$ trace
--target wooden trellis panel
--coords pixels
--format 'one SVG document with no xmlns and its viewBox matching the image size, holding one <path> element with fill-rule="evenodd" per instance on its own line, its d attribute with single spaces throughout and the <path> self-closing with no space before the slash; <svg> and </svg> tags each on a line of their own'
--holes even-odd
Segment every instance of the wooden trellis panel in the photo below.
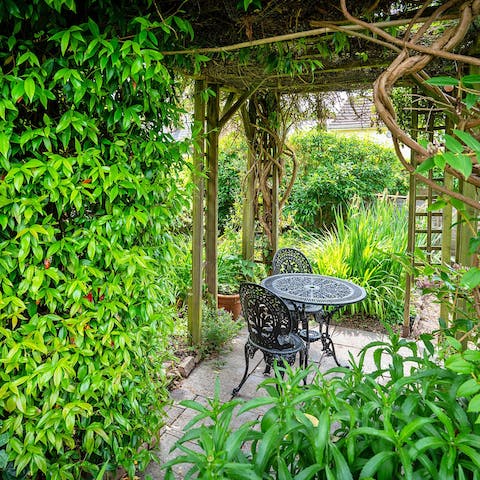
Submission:
<svg viewBox="0 0 480 480">
<path fill-rule="evenodd" d="M 408 245 L 407 250 L 411 257 L 412 267 L 420 264 L 415 255 L 416 249 L 424 250 L 427 260 L 431 265 L 450 264 L 454 255 L 452 221 L 453 217 L 452 206 L 447 206 L 441 210 L 430 210 L 431 206 L 437 201 L 438 195 L 431 187 L 417 180 L 415 176 L 411 174 L 409 192 L 409 218 Z M 429 142 L 434 142 L 436 132 L 444 132 L 449 130 L 444 118 L 443 125 L 435 125 L 435 117 L 442 111 L 428 108 L 420 110 L 413 110 L 412 115 L 412 134 L 414 138 L 418 138 L 420 132 L 427 136 Z M 404 310 L 403 336 L 410 335 L 411 321 L 410 315 L 411 293 L 415 279 L 413 275 L 407 273 Z M 451 187 L 452 179 L 450 175 L 440 178 L 434 178 L 431 169 L 427 175 L 436 182 Z M 412 164 L 415 165 L 415 158 L 412 158 Z"/>
</svg>

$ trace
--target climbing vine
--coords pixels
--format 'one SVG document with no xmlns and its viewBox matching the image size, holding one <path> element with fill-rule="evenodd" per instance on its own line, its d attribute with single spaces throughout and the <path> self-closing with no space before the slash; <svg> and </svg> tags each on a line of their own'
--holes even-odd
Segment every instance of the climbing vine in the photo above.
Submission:
<svg viewBox="0 0 480 480">
<path fill-rule="evenodd" d="M 275 215 L 279 217 L 282 209 L 290 194 L 296 177 L 297 165 L 294 153 L 288 146 L 286 142 L 288 115 L 287 109 L 281 109 L 279 96 L 271 93 L 263 94 L 258 93 L 251 96 L 248 107 L 243 108 L 242 116 L 248 144 L 253 161 L 252 166 L 247 174 L 254 176 L 254 200 L 255 216 L 266 234 L 267 244 L 264 253 L 265 261 L 270 263 L 273 253 L 273 248 L 275 229 Z M 276 201 L 278 201 L 278 212 L 274 210 Z"/>
</svg>

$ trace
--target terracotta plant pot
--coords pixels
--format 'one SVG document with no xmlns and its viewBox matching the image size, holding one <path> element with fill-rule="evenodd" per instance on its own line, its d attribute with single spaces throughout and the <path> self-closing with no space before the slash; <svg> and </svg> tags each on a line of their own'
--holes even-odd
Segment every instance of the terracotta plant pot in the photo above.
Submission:
<svg viewBox="0 0 480 480">
<path fill-rule="evenodd" d="M 222 308 L 231 313 L 234 320 L 236 320 L 241 313 L 241 309 L 240 298 L 239 294 L 222 294 L 218 293 L 218 308 Z"/>
</svg>

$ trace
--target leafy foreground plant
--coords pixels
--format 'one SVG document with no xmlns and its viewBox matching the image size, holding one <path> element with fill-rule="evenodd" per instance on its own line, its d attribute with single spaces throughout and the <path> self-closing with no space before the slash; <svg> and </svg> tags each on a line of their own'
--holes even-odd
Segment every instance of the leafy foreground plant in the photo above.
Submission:
<svg viewBox="0 0 480 480">
<path fill-rule="evenodd" d="M 186 433 L 176 444 L 182 454 L 165 465 L 168 480 L 174 478 L 172 466 L 185 463 L 192 465 L 185 478 L 220 479 L 285 479 L 306 480 L 311 478 L 332 480 L 367 479 L 478 479 L 480 470 L 480 424 L 476 423 L 477 415 L 466 408 L 476 391 L 466 388 L 472 368 L 465 373 L 446 368 L 433 362 L 434 348 L 430 338 L 425 335 L 421 349 L 414 343 L 393 335 L 389 343 L 374 342 L 363 349 L 357 363 L 351 357 L 351 368 L 335 368 L 323 374 L 317 371 L 314 382 L 304 386 L 303 379 L 307 372 L 300 370 L 294 371 L 286 366 L 284 380 L 280 368 L 275 368 L 275 377 L 262 382 L 267 396 L 244 402 L 237 400 L 221 404 L 217 385 L 215 398 L 205 406 L 191 400 L 182 404 L 199 412 L 186 427 Z M 245 423 L 236 430 L 231 429 L 234 416 L 270 405 L 263 418 Z M 364 373 L 366 356 L 372 356 L 375 367 L 371 373 Z M 188 442 L 195 442 L 195 447 L 191 448 Z"/>
</svg>

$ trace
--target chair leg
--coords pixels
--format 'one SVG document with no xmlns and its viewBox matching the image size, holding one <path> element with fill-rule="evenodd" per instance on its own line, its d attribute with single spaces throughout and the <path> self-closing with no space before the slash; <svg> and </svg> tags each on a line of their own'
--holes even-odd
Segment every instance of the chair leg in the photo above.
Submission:
<svg viewBox="0 0 480 480">
<path fill-rule="evenodd" d="M 257 348 L 253 347 L 248 341 L 245 345 L 244 351 L 245 357 L 245 369 L 244 374 L 239 384 L 236 388 L 233 389 L 232 393 L 231 398 L 235 397 L 238 393 L 248 377 L 249 363 L 249 357 L 253 358 L 254 355 L 257 349 Z"/>
<path fill-rule="evenodd" d="M 263 352 L 265 367 L 263 374 L 265 376 L 266 376 L 270 375 L 272 366 L 274 360 L 271 354 L 266 353 L 268 352 Z"/>
</svg>

